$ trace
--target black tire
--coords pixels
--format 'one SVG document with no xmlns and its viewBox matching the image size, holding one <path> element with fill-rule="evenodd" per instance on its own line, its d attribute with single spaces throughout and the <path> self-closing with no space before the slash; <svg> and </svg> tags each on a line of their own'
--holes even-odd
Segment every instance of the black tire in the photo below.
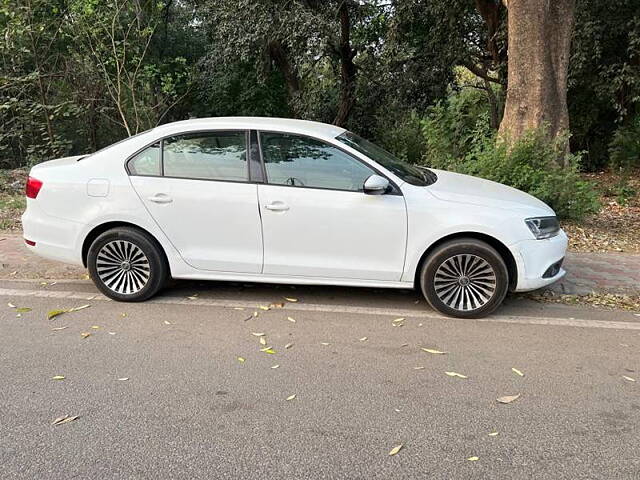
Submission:
<svg viewBox="0 0 640 480">
<path fill-rule="evenodd" d="M 494 312 L 502 303 L 508 291 L 509 279 L 507 267 L 501 255 L 487 243 L 473 238 L 461 238 L 445 242 L 436 248 L 423 263 L 420 274 L 420 284 L 423 295 L 431 306 L 440 313 L 457 318 L 481 318 Z"/>
<path fill-rule="evenodd" d="M 165 284 L 169 275 L 168 265 L 163 252 L 156 240 L 146 233 L 135 228 L 127 227 L 117 227 L 103 233 L 94 240 L 88 251 L 87 264 L 90 276 L 96 286 L 103 294 L 112 299 L 125 302 L 139 302 L 147 300 L 156 294 Z M 122 260 L 120 267 L 115 266 Z"/>
</svg>

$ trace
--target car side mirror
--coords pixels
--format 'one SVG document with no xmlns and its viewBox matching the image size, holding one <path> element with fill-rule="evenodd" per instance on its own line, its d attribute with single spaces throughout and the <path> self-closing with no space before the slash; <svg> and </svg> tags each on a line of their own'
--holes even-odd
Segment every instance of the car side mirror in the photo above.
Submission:
<svg viewBox="0 0 640 480">
<path fill-rule="evenodd" d="M 364 183 L 363 188 L 364 193 L 372 195 L 381 195 L 386 193 L 389 187 L 389 180 L 379 175 L 374 174 L 370 176 L 366 179 Z"/>
</svg>

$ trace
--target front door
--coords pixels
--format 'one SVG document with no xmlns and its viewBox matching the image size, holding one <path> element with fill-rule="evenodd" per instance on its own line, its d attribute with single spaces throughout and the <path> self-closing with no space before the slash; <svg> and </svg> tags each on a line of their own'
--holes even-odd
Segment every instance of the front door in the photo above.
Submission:
<svg viewBox="0 0 640 480">
<path fill-rule="evenodd" d="M 257 185 L 248 182 L 246 131 L 225 131 L 221 132 L 203 132 L 178 135 L 168 138 L 133 157 L 128 164 L 131 182 L 148 211 L 187 263 L 197 269 L 222 272 L 259 273 L 262 266 L 262 241 L 260 219 L 257 203 Z"/>
<path fill-rule="evenodd" d="M 337 147 L 310 137 L 279 133 L 261 132 L 260 140 L 268 183 L 257 186 L 262 219 L 264 248 L 264 274 L 387 281 L 399 281 L 402 274 L 406 246 L 407 222 L 404 198 L 396 191 L 381 195 L 368 195 L 362 192 L 364 182 L 370 175 L 379 173 Z"/>
</svg>

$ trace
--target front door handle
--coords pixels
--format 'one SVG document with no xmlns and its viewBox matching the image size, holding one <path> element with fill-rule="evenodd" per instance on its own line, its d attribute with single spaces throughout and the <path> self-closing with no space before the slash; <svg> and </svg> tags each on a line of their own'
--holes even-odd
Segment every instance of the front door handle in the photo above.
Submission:
<svg viewBox="0 0 640 480">
<path fill-rule="evenodd" d="M 148 200 L 155 203 L 161 204 L 165 204 L 170 203 L 173 201 L 171 197 L 169 195 L 161 193 L 159 193 L 148 198 Z"/>
<path fill-rule="evenodd" d="M 264 208 L 271 211 L 277 211 L 282 212 L 287 211 L 289 210 L 289 206 L 282 202 L 277 201 L 270 204 L 264 205 Z"/>
</svg>

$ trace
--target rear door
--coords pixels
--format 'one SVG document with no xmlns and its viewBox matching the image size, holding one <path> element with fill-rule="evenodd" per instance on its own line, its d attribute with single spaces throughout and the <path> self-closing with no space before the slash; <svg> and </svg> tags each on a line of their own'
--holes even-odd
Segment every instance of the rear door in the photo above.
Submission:
<svg viewBox="0 0 640 480">
<path fill-rule="evenodd" d="M 148 211 L 188 264 L 197 269 L 222 272 L 259 273 L 262 266 L 262 241 L 260 220 L 257 202 L 257 185 L 249 182 L 247 155 L 248 131 L 205 131 L 171 136 L 142 151 L 128 162 L 131 182 Z"/>
<path fill-rule="evenodd" d="M 387 281 L 399 281 L 403 270 L 407 230 L 406 206 L 403 197 L 396 188 L 383 195 L 368 195 L 363 192 L 364 181 L 372 174 L 379 174 L 374 169 L 335 146 L 313 138 L 283 133 L 261 132 L 260 141 L 266 173 L 266 184 L 258 185 L 259 199 L 262 216 L 264 247 L 264 274 Z"/>
</svg>

